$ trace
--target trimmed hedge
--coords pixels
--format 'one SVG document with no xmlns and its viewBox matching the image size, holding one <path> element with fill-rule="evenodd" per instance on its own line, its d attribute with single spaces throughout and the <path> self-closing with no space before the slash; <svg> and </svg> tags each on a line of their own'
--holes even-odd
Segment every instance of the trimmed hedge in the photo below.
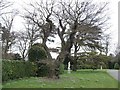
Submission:
<svg viewBox="0 0 120 90">
<path fill-rule="evenodd" d="M 7 60 L 3 60 L 2 63 L 2 79 L 3 83 L 5 81 L 21 78 L 26 77 L 35 76 L 36 74 L 37 67 L 36 64 L 33 63 L 28 61 L 21 61 Z"/>
<path fill-rule="evenodd" d="M 41 60 L 48 58 L 47 57 L 47 55 L 45 49 L 38 44 L 39 45 L 36 44 L 34 45 L 29 49 L 28 53 L 28 57 L 29 61 L 35 62 Z"/>
</svg>

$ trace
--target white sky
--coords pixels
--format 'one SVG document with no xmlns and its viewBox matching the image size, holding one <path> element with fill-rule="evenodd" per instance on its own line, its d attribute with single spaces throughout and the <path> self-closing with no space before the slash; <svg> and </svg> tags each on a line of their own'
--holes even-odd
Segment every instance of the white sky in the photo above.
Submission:
<svg viewBox="0 0 120 90">
<path fill-rule="evenodd" d="M 120 1 L 120 0 L 93 0 L 93 1 L 98 3 L 101 2 L 110 2 L 109 7 L 110 11 L 111 11 L 110 15 L 110 19 L 111 27 L 109 30 L 111 34 L 111 47 L 110 45 L 111 49 L 110 47 L 110 52 L 114 53 L 114 51 L 117 45 L 118 41 L 118 1 Z M 12 7 L 15 9 L 17 9 L 21 11 L 24 9 L 21 7 L 24 7 L 25 3 L 28 3 L 32 0 L 7 0 L 10 1 L 14 2 L 14 6 Z M 21 18 L 18 16 L 17 16 L 14 21 L 14 25 L 13 30 L 22 30 L 23 29 L 23 25 L 22 22 L 23 22 L 22 18 Z M 49 46 L 54 47 L 59 44 L 60 44 L 58 39 L 54 44 L 50 44 L 49 42 Z"/>
</svg>

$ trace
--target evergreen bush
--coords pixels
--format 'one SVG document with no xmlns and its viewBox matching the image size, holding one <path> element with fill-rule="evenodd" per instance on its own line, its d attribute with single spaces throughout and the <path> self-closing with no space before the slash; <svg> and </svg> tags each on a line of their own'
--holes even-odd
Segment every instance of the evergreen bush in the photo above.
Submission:
<svg viewBox="0 0 120 90">
<path fill-rule="evenodd" d="M 2 80 L 3 82 L 6 81 L 20 78 L 34 76 L 36 75 L 37 68 L 36 64 L 32 63 L 34 62 L 24 61 L 10 60 L 3 60 L 2 63 Z"/>
<path fill-rule="evenodd" d="M 43 60 L 41 59 L 46 59 L 47 57 L 47 56 L 46 52 L 44 48 L 38 44 L 33 45 L 29 50 L 28 53 L 28 57 L 29 61 L 35 62 L 36 61 Z"/>
</svg>

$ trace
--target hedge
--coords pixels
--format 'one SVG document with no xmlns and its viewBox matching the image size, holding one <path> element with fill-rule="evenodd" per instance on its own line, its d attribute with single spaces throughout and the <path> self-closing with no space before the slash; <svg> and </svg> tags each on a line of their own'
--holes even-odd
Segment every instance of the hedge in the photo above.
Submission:
<svg viewBox="0 0 120 90">
<path fill-rule="evenodd" d="M 33 63 L 28 61 L 19 61 L 15 60 L 17 61 L 13 60 L 3 60 L 2 63 L 2 80 L 3 82 L 6 81 L 20 78 L 34 76 L 36 75 L 37 66 Z"/>
</svg>

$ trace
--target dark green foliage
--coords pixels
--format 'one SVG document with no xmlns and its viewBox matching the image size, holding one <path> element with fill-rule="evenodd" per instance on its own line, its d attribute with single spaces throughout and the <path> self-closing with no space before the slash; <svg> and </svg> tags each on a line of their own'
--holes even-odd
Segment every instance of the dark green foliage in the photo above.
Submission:
<svg viewBox="0 0 120 90">
<path fill-rule="evenodd" d="M 21 54 L 16 53 L 15 55 L 14 53 L 13 59 L 16 60 L 21 60 L 22 59 L 20 55 Z"/>
<path fill-rule="evenodd" d="M 114 67 L 115 62 L 116 64 L 117 62 L 120 66 L 120 52 L 118 52 L 112 61 Z"/>
<path fill-rule="evenodd" d="M 57 67 L 56 66 L 55 61 L 51 60 L 49 60 L 45 59 L 47 60 L 42 60 L 38 62 L 37 63 L 38 68 L 37 72 L 37 76 L 40 77 L 40 76 L 45 77 L 58 79 L 59 77 L 60 72 L 62 75 L 64 67 L 63 66 Z M 61 71 L 59 71 L 60 69 L 61 67 Z"/>
<path fill-rule="evenodd" d="M 60 64 L 59 71 L 60 74 L 63 74 L 64 72 L 64 64 Z"/>
<path fill-rule="evenodd" d="M 78 63 L 77 62 L 78 66 L 78 69 L 97 69 L 95 68 L 100 69 L 102 65 L 103 70 L 104 69 L 109 68 L 109 61 L 113 59 L 112 58 L 111 56 L 107 56 L 102 54 L 98 54 L 97 52 L 89 52 L 87 53 L 81 53 L 81 55 L 77 61 Z"/>
<path fill-rule="evenodd" d="M 7 60 L 3 60 L 2 63 L 2 80 L 3 82 L 6 81 L 20 78 L 34 76 L 36 75 L 37 66 L 33 63 L 26 61 L 21 61 Z"/>
<path fill-rule="evenodd" d="M 38 71 L 37 69 L 37 74 L 38 78 L 40 76 L 44 77 L 42 76 L 47 76 L 48 74 L 49 68 L 46 63 L 37 63 Z"/>
<path fill-rule="evenodd" d="M 82 64 L 84 65 L 78 65 L 77 68 L 80 69 L 97 69 L 97 66 L 90 64 L 91 65 L 87 64 Z"/>
<path fill-rule="evenodd" d="M 114 65 L 114 69 L 119 69 L 120 67 L 118 63 L 115 63 Z"/>
<path fill-rule="evenodd" d="M 49 70 L 50 68 L 48 64 L 50 62 L 47 60 L 40 60 L 42 61 L 38 61 L 37 64 L 37 68 L 38 68 L 37 72 L 37 76 L 40 77 L 48 76 Z"/>
<path fill-rule="evenodd" d="M 111 59 L 111 61 L 108 61 L 108 68 L 110 69 L 114 69 L 114 67 L 115 61 L 114 63 Z"/>
<path fill-rule="evenodd" d="M 31 61 L 36 62 L 34 61 L 39 61 L 39 60 L 47 58 L 47 55 L 45 50 L 41 45 L 37 44 L 34 45 L 29 49 L 28 54 L 28 59 Z"/>
</svg>

